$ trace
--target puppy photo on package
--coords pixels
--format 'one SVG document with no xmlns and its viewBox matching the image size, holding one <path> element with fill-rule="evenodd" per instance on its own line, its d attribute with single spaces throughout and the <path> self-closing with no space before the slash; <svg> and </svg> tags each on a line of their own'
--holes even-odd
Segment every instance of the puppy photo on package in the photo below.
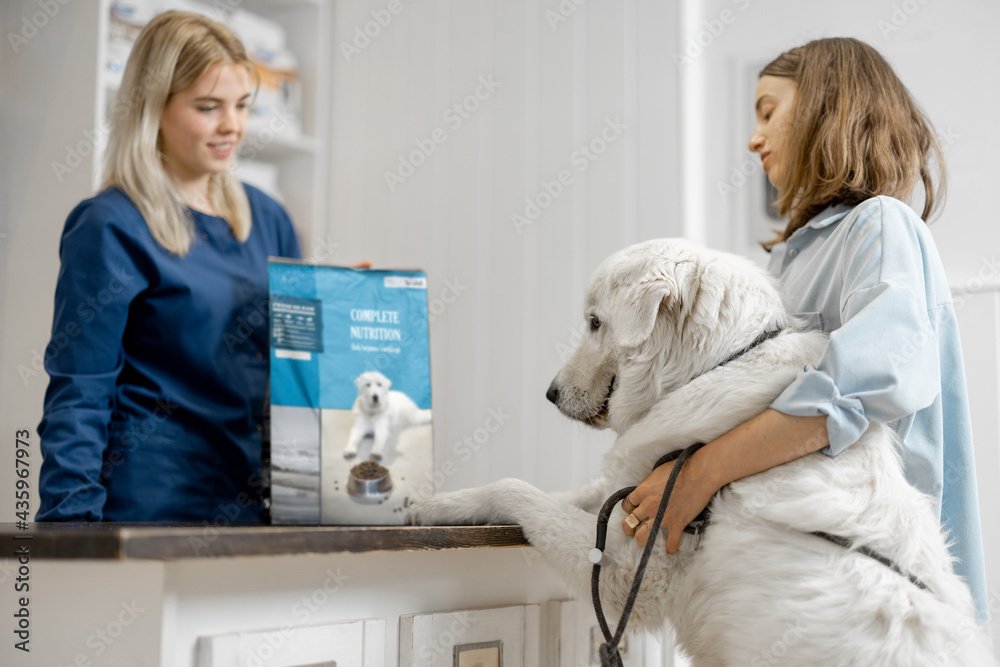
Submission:
<svg viewBox="0 0 1000 667">
<path fill-rule="evenodd" d="M 433 458 L 426 274 L 418 271 L 392 271 L 313 265 L 296 261 L 272 259 L 269 265 L 271 324 L 270 394 L 271 400 L 270 474 L 272 524 L 395 525 L 403 524 L 408 506 L 415 501 L 418 487 L 432 477 Z"/>
</svg>

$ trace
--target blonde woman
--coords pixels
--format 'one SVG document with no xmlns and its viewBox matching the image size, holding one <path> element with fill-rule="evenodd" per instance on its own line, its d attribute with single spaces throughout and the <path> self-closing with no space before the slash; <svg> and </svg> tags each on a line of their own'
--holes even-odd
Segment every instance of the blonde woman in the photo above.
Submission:
<svg viewBox="0 0 1000 667">
<path fill-rule="evenodd" d="M 256 84 L 254 70 L 241 43 L 223 25 L 197 14 L 168 12 L 155 17 L 140 34 L 128 62 L 116 104 L 102 192 L 78 205 L 67 218 L 60 245 L 61 265 L 56 289 L 53 339 L 44 356 L 50 379 L 40 428 L 42 456 L 38 520 L 255 522 L 261 520 L 261 437 L 268 364 L 267 256 L 300 257 L 292 222 L 279 203 L 234 178 L 229 170 L 244 132 Z"/>
<path fill-rule="evenodd" d="M 947 279 L 926 221 L 941 200 L 944 192 L 941 152 L 931 127 L 889 65 L 874 49 L 855 39 L 820 39 L 782 54 L 761 71 L 754 101 L 757 124 L 748 147 L 760 155 L 764 171 L 779 193 L 778 208 L 790 221 L 779 239 L 765 245 L 770 251 L 770 271 L 776 276 L 789 309 L 830 334 L 829 348 L 818 365 L 806 367 L 768 410 L 699 450 L 682 470 L 664 519 L 666 551 L 676 553 L 683 530 L 727 483 L 819 450 L 833 456 L 856 442 L 872 421 L 891 425 L 904 443 L 903 463 L 908 482 L 937 500 L 942 526 L 949 530 L 956 571 L 970 584 L 981 623 L 989 618 L 968 401 L 958 329 Z M 622 504 L 642 521 L 654 517 L 673 463 L 658 468 Z M 924 205 L 920 216 L 906 204 L 918 183 L 922 184 Z M 644 545 L 649 535 L 648 520 L 635 530 L 623 522 L 623 530 Z M 933 162 L 942 168 L 935 183 Z"/>
</svg>

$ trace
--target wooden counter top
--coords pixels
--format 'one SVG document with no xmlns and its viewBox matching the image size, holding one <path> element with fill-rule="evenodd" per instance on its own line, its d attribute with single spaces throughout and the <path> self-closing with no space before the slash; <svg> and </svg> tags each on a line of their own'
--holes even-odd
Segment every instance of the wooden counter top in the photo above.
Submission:
<svg viewBox="0 0 1000 667">
<path fill-rule="evenodd" d="M 488 548 L 529 546 L 519 525 L 488 526 L 424 527 L 395 526 L 377 527 L 341 526 L 227 526 L 218 528 L 189 523 L 29 523 L 25 531 L 11 523 L 0 523 L 0 540 L 4 541 L 4 557 L 14 558 L 19 547 L 28 546 L 31 559 L 119 559 L 171 560 L 189 558 L 292 555 L 298 554 Z"/>
</svg>

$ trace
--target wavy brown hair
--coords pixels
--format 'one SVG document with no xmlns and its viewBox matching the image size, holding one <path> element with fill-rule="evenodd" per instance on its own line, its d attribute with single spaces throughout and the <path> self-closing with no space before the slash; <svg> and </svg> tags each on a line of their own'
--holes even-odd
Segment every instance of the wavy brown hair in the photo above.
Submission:
<svg viewBox="0 0 1000 667">
<path fill-rule="evenodd" d="M 775 203 L 781 215 L 790 215 L 787 227 L 775 240 L 761 244 L 767 249 L 784 240 L 829 205 L 842 203 L 853 206 L 880 194 L 906 201 L 912 194 L 918 180 L 922 182 L 925 195 L 921 218 L 927 221 L 943 202 L 946 178 L 942 151 L 929 121 L 884 58 L 870 46 L 853 38 L 833 38 L 816 40 L 784 52 L 762 70 L 759 76 L 775 76 L 793 79 L 797 85 L 788 132 L 784 171 L 786 182 Z"/>
</svg>

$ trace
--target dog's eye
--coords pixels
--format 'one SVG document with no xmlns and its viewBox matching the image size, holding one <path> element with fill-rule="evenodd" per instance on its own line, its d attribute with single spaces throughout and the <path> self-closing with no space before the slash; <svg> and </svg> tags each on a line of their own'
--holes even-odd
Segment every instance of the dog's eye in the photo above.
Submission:
<svg viewBox="0 0 1000 667">
<path fill-rule="evenodd" d="M 599 318 L 595 315 L 591 315 L 589 319 L 589 323 L 591 331 L 597 331 L 599 328 L 601 323 Z"/>
</svg>

